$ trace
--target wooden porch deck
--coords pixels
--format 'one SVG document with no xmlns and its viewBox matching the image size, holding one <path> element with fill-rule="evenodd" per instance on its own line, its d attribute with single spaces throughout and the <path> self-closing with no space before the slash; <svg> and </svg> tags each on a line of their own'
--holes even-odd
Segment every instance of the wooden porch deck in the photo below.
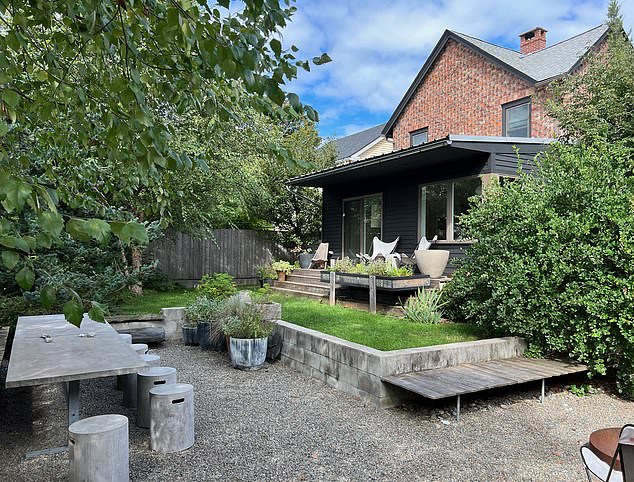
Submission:
<svg viewBox="0 0 634 482">
<path fill-rule="evenodd" d="M 489 389 L 542 380 L 541 402 L 544 402 L 545 379 L 563 375 L 588 371 L 585 365 L 553 360 L 521 358 L 510 358 L 467 364 L 384 377 L 382 381 L 396 386 L 430 399 L 441 399 L 456 396 L 457 400 L 456 414 L 459 421 L 460 413 L 460 395 L 474 393 Z"/>
</svg>

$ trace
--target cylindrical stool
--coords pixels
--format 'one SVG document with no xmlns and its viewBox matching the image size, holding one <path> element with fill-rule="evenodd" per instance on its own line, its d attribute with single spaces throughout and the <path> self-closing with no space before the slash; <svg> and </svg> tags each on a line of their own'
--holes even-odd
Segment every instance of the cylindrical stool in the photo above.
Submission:
<svg viewBox="0 0 634 482">
<path fill-rule="evenodd" d="M 115 388 L 117 390 L 123 390 L 124 382 L 124 375 L 117 375 L 117 380 Z M 119 336 L 123 339 L 125 343 L 132 344 L 132 335 L 130 334 L 119 334 Z"/>
<path fill-rule="evenodd" d="M 99 481 L 118 482 L 129 481 L 129 453 L 128 420 L 126 416 L 113 414 L 96 416 L 77 421 L 69 427 L 69 445 L 70 481 Z"/>
<path fill-rule="evenodd" d="M 150 445 L 152 450 L 163 453 L 169 453 L 184 450 L 192 446 L 194 442 L 194 403 L 193 386 L 189 384 L 167 384 L 150 389 Z"/>
<path fill-rule="evenodd" d="M 142 355 L 146 354 L 148 351 L 148 345 L 143 343 L 134 343 L 130 346 L 138 353 L 136 354 Z"/>
<path fill-rule="evenodd" d="M 143 428 L 150 428 L 150 409 L 149 390 L 159 385 L 172 384 L 176 383 L 176 369 L 169 367 L 152 367 L 145 371 L 137 374 L 137 408 L 136 425 Z"/>
<path fill-rule="evenodd" d="M 137 373 L 124 375 L 124 382 L 123 405 L 129 408 L 136 408 L 137 400 Z M 149 367 L 156 367 L 160 366 L 160 356 L 151 354 L 140 355 L 146 363 L 148 363 Z M 140 371 L 147 371 L 146 367 Z"/>
</svg>

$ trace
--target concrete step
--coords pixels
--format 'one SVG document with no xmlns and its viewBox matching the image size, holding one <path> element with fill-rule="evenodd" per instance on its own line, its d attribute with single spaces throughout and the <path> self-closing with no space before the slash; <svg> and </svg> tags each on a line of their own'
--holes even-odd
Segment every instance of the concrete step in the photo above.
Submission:
<svg viewBox="0 0 634 482">
<path fill-rule="evenodd" d="M 324 295 L 316 293 L 284 288 L 278 287 L 272 287 L 271 291 L 290 296 L 302 297 L 307 298 L 318 300 L 328 300 L 328 294 Z"/>
<path fill-rule="evenodd" d="M 293 275 L 297 275 L 319 279 L 320 277 L 321 270 L 313 269 L 300 269 L 298 268 L 293 270 L 291 274 Z"/>
<path fill-rule="evenodd" d="M 308 276 L 296 274 L 289 274 L 286 278 L 287 281 L 299 283 L 303 283 L 317 285 L 329 286 L 329 282 L 322 282 L 319 277 Z"/>
<path fill-rule="evenodd" d="M 278 282 L 280 281 L 274 281 L 274 287 L 297 290 L 298 291 L 303 291 L 325 295 L 329 295 L 329 287 L 317 284 L 301 283 L 290 281 Z"/>
</svg>

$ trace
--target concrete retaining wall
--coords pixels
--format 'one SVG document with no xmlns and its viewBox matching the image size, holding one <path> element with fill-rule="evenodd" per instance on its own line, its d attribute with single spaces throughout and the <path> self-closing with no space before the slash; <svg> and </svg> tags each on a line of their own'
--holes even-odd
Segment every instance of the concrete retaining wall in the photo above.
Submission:
<svg viewBox="0 0 634 482">
<path fill-rule="evenodd" d="M 403 391 L 382 382 L 381 377 L 428 369 L 447 367 L 466 363 L 521 356 L 525 348 L 524 340 L 517 337 L 498 338 L 417 348 L 389 351 L 381 351 L 279 320 L 278 322 L 283 340 L 281 358 L 283 363 L 296 370 L 324 382 L 334 388 L 358 397 L 367 403 L 380 408 L 385 408 L 398 405 L 409 395 Z"/>
<path fill-rule="evenodd" d="M 172 308 L 162 308 L 159 314 L 139 315 L 119 315 L 107 317 L 107 321 L 116 329 L 121 329 L 121 330 L 137 328 L 143 328 L 151 326 L 156 327 L 161 327 L 165 329 L 166 340 L 180 341 L 182 337 L 181 329 L 185 319 L 185 307 L 174 307 Z"/>
</svg>

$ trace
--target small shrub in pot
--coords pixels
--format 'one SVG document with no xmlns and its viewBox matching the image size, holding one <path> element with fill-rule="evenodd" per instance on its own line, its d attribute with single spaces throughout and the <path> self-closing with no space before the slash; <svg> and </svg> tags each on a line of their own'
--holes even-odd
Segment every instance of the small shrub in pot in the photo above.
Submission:
<svg viewBox="0 0 634 482">
<path fill-rule="evenodd" d="M 230 337 L 230 353 L 231 361 L 234 367 L 245 370 L 256 370 L 262 366 L 266 358 L 268 337 L 273 331 L 276 325 L 262 320 L 262 316 L 255 305 L 250 303 L 235 303 L 231 308 L 230 312 L 224 323 L 224 334 Z"/>
</svg>

